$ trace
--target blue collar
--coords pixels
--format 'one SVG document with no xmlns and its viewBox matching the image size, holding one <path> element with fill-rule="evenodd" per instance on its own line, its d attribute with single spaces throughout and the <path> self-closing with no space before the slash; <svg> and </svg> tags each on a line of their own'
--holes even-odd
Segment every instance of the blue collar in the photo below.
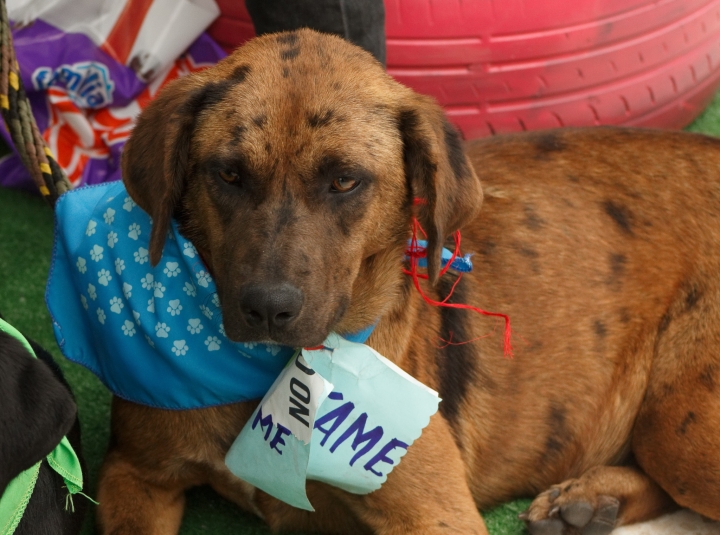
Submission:
<svg viewBox="0 0 720 535">
<path fill-rule="evenodd" d="M 192 244 L 180 234 L 174 221 L 166 241 L 161 261 L 153 268 L 149 262 L 150 217 L 131 200 L 121 181 L 71 191 L 61 197 L 56 206 L 55 243 L 46 296 L 58 344 L 67 358 L 88 368 L 117 396 L 137 403 L 165 409 L 192 409 L 257 399 L 265 394 L 294 353 L 294 348 L 270 344 L 232 342 L 225 335 L 215 284 Z M 364 344 L 375 325 L 344 338 Z"/>
</svg>

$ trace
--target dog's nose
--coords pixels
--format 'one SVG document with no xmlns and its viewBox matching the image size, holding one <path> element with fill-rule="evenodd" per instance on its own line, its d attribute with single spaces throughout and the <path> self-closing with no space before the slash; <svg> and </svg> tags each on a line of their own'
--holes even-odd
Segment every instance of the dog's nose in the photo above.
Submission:
<svg viewBox="0 0 720 535">
<path fill-rule="evenodd" d="M 266 326 L 270 329 L 281 329 L 286 327 L 296 319 L 300 312 L 303 302 L 303 293 L 297 288 L 288 284 L 283 284 L 276 286 L 270 286 L 254 285 L 246 289 L 241 293 L 240 306 L 243 316 L 247 324 L 252 327 L 259 327 Z"/>
</svg>

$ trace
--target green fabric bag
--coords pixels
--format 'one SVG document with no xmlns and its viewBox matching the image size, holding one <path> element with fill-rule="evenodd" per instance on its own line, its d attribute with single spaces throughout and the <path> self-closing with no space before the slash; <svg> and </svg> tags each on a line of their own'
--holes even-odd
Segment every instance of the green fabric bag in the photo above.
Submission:
<svg viewBox="0 0 720 535">
<path fill-rule="evenodd" d="M 9 483 L 0 499 L 0 535 L 12 535 L 20 522 L 33 492 L 38 476 L 42 460 L 31 467 L 22 472 Z M 81 466 L 78 458 L 67 438 L 63 437 L 61 441 L 46 458 L 50 467 L 62 477 L 68 490 L 68 500 L 66 500 L 66 510 L 69 503 L 72 507 L 72 494 L 82 493 L 83 479 Z M 31 346 L 21 334 L 4 320 L 0 319 L 0 330 L 16 338 L 33 356 L 37 358 Z"/>
</svg>

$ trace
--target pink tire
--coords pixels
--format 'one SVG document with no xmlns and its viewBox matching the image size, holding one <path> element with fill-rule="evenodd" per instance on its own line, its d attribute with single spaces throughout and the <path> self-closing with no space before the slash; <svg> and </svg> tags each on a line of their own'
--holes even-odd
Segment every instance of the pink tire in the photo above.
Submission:
<svg viewBox="0 0 720 535">
<path fill-rule="evenodd" d="M 606 124 L 678 128 L 689 124 L 709 102 L 720 85 L 720 0 L 514 0 L 386 0 L 387 71 L 402 83 L 436 98 L 468 139 L 497 133 L 556 127 Z M 253 36 L 253 27 L 244 5 L 228 0 L 218 0 L 223 15 L 211 28 L 211 33 L 223 46 L 232 48 Z"/>
</svg>

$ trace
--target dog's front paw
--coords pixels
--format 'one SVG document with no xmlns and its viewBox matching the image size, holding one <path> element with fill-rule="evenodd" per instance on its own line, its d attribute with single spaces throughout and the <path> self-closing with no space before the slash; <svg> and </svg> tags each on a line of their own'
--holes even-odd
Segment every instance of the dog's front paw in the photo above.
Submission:
<svg viewBox="0 0 720 535">
<path fill-rule="evenodd" d="M 522 520 L 526 522 L 530 535 L 606 535 L 612 531 L 616 524 L 620 504 L 619 500 L 611 496 L 595 494 L 587 491 L 580 480 L 568 480 L 561 484 L 554 486 L 537 496 L 530 506 L 528 510 L 519 515 Z"/>
</svg>

